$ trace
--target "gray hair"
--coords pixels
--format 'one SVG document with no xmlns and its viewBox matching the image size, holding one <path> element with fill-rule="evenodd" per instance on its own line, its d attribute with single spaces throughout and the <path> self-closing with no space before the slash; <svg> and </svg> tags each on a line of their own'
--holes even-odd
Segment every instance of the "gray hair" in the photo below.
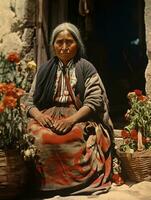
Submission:
<svg viewBox="0 0 151 200">
<path fill-rule="evenodd" d="M 81 38 L 80 32 L 76 26 L 68 22 L 64 22 L 66 23 L 62 23 L 57 26 L 53 31 L 51 37 L 50 43 L 51 47 L 51 52 L 54 56 L 53 46 L 56 38 L 58 34 L 62 31 L 66 30 L 70 32 L 76 41 L 78 46 L 78 50 L 77 55 L 79 57 L 85 57 L 85 50 L 83 42 Z"/>
</svg>

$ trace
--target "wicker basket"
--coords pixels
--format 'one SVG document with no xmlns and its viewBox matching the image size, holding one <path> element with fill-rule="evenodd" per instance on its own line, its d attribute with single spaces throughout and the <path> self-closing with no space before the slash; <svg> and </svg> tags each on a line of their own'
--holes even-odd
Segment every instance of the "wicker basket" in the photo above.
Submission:
<svg viewBox="0 0 151 200">
<path fill-rule="evenodd" d="M 0 199 L 4 200 L 9 199 L 13 199 L 19 195 L 22 191 L 26 181 L 25 180 L 26 169 L 24 163 L 24 162 L 21 157 L 15 150 L 11 150 L 5 151 L 0 150 Z"/>
<path fill-rule="evenodd" d="M 128 153 L 122 152 L 118 150 L 117 149 L 117 153 L 119 157 L 120 158 L 122 163 L 121 162 L 122 168 L 122 173 L 125 178 L 131 181 L 137 182 L 146 181 L 151 181 L 151 150 L 149 150 L 137 151 L 132 154 L 133 153 Z"/>
</svg>

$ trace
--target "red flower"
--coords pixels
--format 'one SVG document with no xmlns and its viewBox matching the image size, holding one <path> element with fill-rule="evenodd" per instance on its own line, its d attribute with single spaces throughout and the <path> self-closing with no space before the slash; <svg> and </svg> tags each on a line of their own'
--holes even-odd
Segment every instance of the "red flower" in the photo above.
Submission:
<svg viewBox="0 0 151 200">
<path fill-rule="evenodd" d="M 138 134 L 136 130 L 134 128 L 132 131 L 131 129 L 130 135 L 131 139 L 136 140 L 137 140 L 138 136 Z"/>
<path fill-rule="evenodd" d="M 13 62 L 18 63 L 20 60 L 19 54 L 15 52 L 11 52 L 11 54 L 10 52 L 7 58 L 7 59 L 9 62 Z"/>
<path fill-rule="evenodd" d="M 128 138 L 129 136 L 129 132 L 125 130 L 122 130 L 121 132 L 121 136 L 124 138 Z"/>
<path fill-rule="evenodd" d="M 142 140 L 143 144 L 146 144 L 147 142 L 146 138 L 144 137 L 142 137 Z"/>
<path fill-rule="evenodd" d="M 116 183 L 115 184 L 119 186 L 125 183 L 124 182 L 124 181 L 119 173 L 115 174 L 113 174 L 112 177 L 112 181 Z"/>
<path fill-rule="evenodd" d="M 142 95 L 142 91 L 138 89 L 135 89 L 134 91 L 137 96 L 141 96 Z"/>
</svg>

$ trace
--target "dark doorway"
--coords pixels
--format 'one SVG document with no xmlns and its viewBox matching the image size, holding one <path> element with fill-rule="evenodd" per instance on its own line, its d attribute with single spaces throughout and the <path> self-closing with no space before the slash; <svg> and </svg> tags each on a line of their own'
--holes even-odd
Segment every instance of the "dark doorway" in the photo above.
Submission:
<svg viewBox="0 0 151 200">
<path fill-rule="evenodd" d="M 89 10 L 90 14 L 83 16 L 79 16 L 77 12 L 78 9 L 76 0 L 74 0 L 74 7 L 70 0 L 69 3 L 69 20 L 79 26 L 82 32 L 86 47 L 88 59 L 94 64 L 98 71 L 104 83 L 108 96 L 110 103 L 110 113 L 113 121 L 116 128 L 119 128 L 125 124 L 125 118 L 124 116 L 128 108 L 127 92 L 137 89 L 141 89 L 145 94 L 145 80 L 144 73 L 147 63 L 146 49 L 145 36 L 144 13 L 144 7 L 145 5 L 143 0 L 137 1 L 139 0 L 107 0 L 101 1 L 99 0 L 87 1 L 91 7 Z M 74 11 L 76 7 L 76 11 L 72 12 Z"/>
<path fill-rule="evenodd" d="M 128 108 L 127 93 L 135 89 L 140 89 L 145 93 L 145 80 L 144 73 L 147 63 L 145 36 L 144 13 L 144 8 L 145 4 L 143 0 L 86 0 L 90 12 L 84 16 L 79 11 L 80 2 L 85 2 L 78 0 L 53 0 L 48 2 L 48 28 L 48 36 L 54 27 L 58 24 L 64 21 L 68 21 L 73 23 L 79 27 L 86 47 L 87 57 L 94 65 L 97 69 L 104 83 L 110 103 L 110 112 L 115 128 L 120 128 L 125 124 L 124 116 Z"/>
</svg>

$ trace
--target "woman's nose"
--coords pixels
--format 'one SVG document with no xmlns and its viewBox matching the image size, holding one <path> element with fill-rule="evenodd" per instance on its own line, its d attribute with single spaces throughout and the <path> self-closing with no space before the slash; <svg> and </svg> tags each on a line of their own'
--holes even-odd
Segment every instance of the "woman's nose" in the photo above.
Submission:
<svg viewBox="0 0 151 200">
<path fill-rule="evenodd" d="M 65 41 L 62 46 L 62 49 L 65 50 L 67 49 L 67 45 Z"/>
</svg>

